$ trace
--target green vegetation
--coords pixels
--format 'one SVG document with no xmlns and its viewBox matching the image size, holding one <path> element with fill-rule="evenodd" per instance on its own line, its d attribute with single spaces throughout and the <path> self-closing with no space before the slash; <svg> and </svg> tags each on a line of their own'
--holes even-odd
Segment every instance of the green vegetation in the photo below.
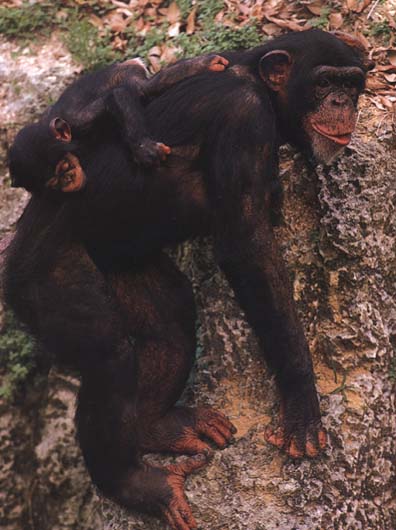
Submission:
<svg viewBox="0 0 396 530">
<path fill-rule="evenodd" d="M 27 334 L 16 321 L 12 314 L 9 311 L 6 315 L 4 328 L 0 338 L 0 366 L 6 374 L 4 378 L 2 386 L 0 386 L 0 396 L 10 400 L 14 397 L 16 392 L 27 379 L 36 366 L 35 355 L 35 346 L 30 335 Z"/>
<path fill-rule="evenodd" d="M 111 4 L 106 7 L 101 3 L 93 0 L 82 5 L 71 2 L 58 0 L 33 5 L 26 2 L 21 7 L 9 8 L 0 7 L 0 33 L 12 38 L 26 39 L 34 34 L 47 36 L 52 30 L 57 29 L 62 33 L 64 41 L 76 60 L 88 70 L 102 66 L 121 59 L 125 56 L 137 55 L 147 59 L 149 50 L 155 46 L 166 45 L 173 48 L 177 48 L 179 56 L 189 57 L 213 51 L 251 47 L 259 44 L 263 39 L 254 20 L 250 23 L 239 28 L 231 28 L 216 22 L 215 17 L 224 7 L 224 0 L 197 0 L 195 5 L 197 26 L 193 35 L 188 35 L 183 31 L 192 8 L 190 0 L 178 0 L 177 4 L 181 12 L 182 31 L 177 37 L 168 37 L 167 32 L 169 25 L 166 20 L 151 29 L 145 36 L 137 36 L 131 24 L 121 36 L 127 43 L 125 53 L 113 49 L 112 44 L 113 35 L 110 31 L 98 30 L 89 19 L 90 15 L 102 16 L 112 8 Z"/>
<path fill-rule="evenodd" d="M 7 7 L 0 7 L 0 33 L 10 37 L 27 38 L 38 32 L 47 35 L 48 35 L 52 26 L 48 23 L 54 18 L 56 11 L 56 3 L 46 2 L 38 4 L 28 4 L 27 2 L 20 7 L 11 8 Z"/>
<path fill-rule="evenodd" d="M 327 29 L 329 25 L 329 16 L 331 13 L 331 9 L 330 7 L 326 7 L 321 10 L 321 13 L 319 17 L 314 18 L 309 21 L 310 25 L 314 28 Z"/>
<path fill-rule="evenodd" d="M 388 41 L 390 38 L 392 34 L 392 29 L 389 24 L 388 20 L 384 20 L 380 22 L 373 23 L 370 29 L 370 35 L 381 38 L 384 42 Z"/>
<path fill-rule="evenodd" d="M 76 18 L 68 23 L 68 32 L 64 34 L 64 41 L 75 59 L 83 65 L 85 69 L 90 70 L 98 68 L 121 59 L 121 53 L 112 49 L 110 35 L 109 33 L 103 36 L 99 36 L 98 31 L 87 19 L 81 19 Z"/>
<path fill-rule="evenodd" d="M 190 57 L 204 53 L 215 51 L 220 51 L 253 47 L 258 45 L 264 41 L 263 37 L 261 36 L 255 22 L 240 28 L 233 28 L 213 23 L 209 24 L 204 30 L 198 31 L 193 35 L 189 36 L 183 33 L 174 39 L 174 44 L 182 49 L 181 55 L 185 57 Z"/>
</svg>

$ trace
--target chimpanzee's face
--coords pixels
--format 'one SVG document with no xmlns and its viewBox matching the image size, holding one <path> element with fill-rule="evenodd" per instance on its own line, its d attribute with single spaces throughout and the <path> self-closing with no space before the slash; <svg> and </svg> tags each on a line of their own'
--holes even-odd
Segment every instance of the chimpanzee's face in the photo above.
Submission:
<svg viewBox="0 0 396 530">
<path fill-rule="evenodd" d="M 260 74 L 271 93 L 275 106 L 283 139 L 295 145 L 318 163 L 330 163 L 349 143 L 357 121 L 357 102 L 365 84 L 366 71 L 373 66 L 365 57 L 360 43 L 356 43 L 355 38 L 344 34 L 336 36 L 312 30 L 289 37 L 286 44 L 290 45 L 290 49 L 277 49 L 269 52 L 261 58 L 259 68 Z"/>
<path fill-rule="evenodd" d="M 308 149 L 318 163 L 330 163 L 343 149 L 351 140 L 351 136 L 355 129 L 357 118 L 357 104 L 358 98 L 364 87 L 365 77 L 363 70 L 358 67 L 317 66 L 312 73 L 312 79 L 307 91 L 314 106 L 313 110 L 309 111 L 302 119 L 301 127 L 305 133 L 305 144 L 308 139 Z"/>
</svg>

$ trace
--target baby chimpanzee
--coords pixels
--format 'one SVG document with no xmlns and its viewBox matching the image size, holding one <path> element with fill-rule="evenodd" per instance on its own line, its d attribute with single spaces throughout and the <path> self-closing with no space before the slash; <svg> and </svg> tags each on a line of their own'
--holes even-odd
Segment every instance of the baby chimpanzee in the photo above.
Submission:
<svg viewBox="0 0 396 530">
<path fill-rule="evenodd" d="M 29 191 L 39 191 L 46 187 L 65 192 L 73 192 L 81 190 L 85 186 L 86 177 L 80 165 L 73 138 L 94 134 L 96 129 L 107 125 L 105 120 L 110 117 L 118 124 L 135 163 L 144 166 L 158 165 L 171 151 L 169 147 L 150 138 L 145 121 L 143 105 L 151 99 L 177 83 L 191 76 L 209 71 L 224 71 L 228 64 L 226 59 L 213 53 L 199 57 L 181 61 L 161 71 L 151 78 L 143 62 L 138 58 L 115 64 L 93 73 L 84 75 L 65 90 L 57 102 L 44 113 L 39 121 L 25 127 L 19 132 L 9 153 L 11 178 L 14 187 L 23 187 Z"/>
</svg>

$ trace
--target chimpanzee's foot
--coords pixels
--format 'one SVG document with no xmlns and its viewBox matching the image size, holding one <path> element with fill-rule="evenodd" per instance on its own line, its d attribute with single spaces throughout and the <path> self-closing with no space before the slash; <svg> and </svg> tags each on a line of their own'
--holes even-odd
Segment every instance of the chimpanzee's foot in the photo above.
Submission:
<svg viewBox="0 0 396 530">
<path fill-rule="evenodd" d="M 300 458 L 306 456 L 311 457 L 315 457 L 326 447 L 327 441 L 327 435 L 321 423 L 316 393 L 309 398 L 306 396 L 298 398 L 296 396 L 287 400 L 282 408 L 280 420 L 280 426 L 274 429 L 269 426 L 266 431 L 265 437 L 268 442 L 283 450 L 292 458 Z"/>
<path fill-rule="evenodd" d="M 132 509 L 138 509 L 147 513 L 161 515 L 169 524 L 172 530 L 191 530 L 198 528 L 184 492 L 184 486 L 187 475 L 204 467 L 207 463 L 207 459 L 203 454 L 185 460 L 176 464 L 160 467 L 144 464 L 134 469 L 127 469 L 124 475 L 117 482 L 115 488 L 105 493 L 122 505 Z"/>
<path fill-rule="evenodd" d="M 223 57 L 219 55 L 211 54 L 208 55 L 203 57 L 203 58 L 207 65 L 208 70 L 213 71 L 224 71 L 227 67 L 229 65 L 229 61 Z"/>
<path fill-rule="evenodd" d="M 171 153 L 171 148 L 168 146 L 160 142 L 156 142 L 148 138 L 144 138 L 139 145 L 135 145 L 131 147 L 132 152 L 135 160 L 137 164 L 147 167 L 154 166 L 158 166 L 161 162 L 165 161 L 167 156 Z"/>
<path fill-rule="evenodd" d="M 201 407 L 194 409 L 190 409 L 182 407 L 175 407 L 163 418 L 148 427 L 144 436 L 142 444 L 143 449 L 149 452 L 171 452 L 181 454 L 188 454 L 192 455 L 199 454 L 211 455 L 212 451 L 211 446 L 200 438 L 205 437 L 216 444 L 220 448 L 225 448 L 231 441 L 236 431 L 236 429 L 228 419 L 221 413 L 206 407 Z"/>
<path fill-rule="evenodd" d="M 184 487 L 186 476 L 203 467 L 207 464 L 207 460 L 203 455 L 193 458 L 189 458 L 185 461 L 178 464 L 167 466 L 166 469 L 169 474 L 166 480 L 167 484 L 171 491 L 171 497 L 163 511 L 164 516 L 172 530 L 191 530 L 197 528 L 196 522 L 184 493 Z"/>
</svg>

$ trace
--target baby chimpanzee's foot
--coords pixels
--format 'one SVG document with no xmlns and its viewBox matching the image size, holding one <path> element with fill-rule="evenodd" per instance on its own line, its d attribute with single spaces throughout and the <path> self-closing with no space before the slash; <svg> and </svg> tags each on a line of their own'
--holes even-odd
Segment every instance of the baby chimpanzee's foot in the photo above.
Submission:
<svg viewBox="0 0 396 530">
<path fill-rule="evenodd" d="M 167 156 L 171 153 L 171 148 L 168 146 L 160 142 L 156 142 L 148 138 L 144 138 L 139 145 L 132 145 L 132 153 L 135 160 L 137 164 L 147 167 L 160 165 L 161 162 L 165 161 Z"/>
<path fill-rule="evenodd" d="M 229 61 L 223 57 L 219 55 L 213 54 L 209 54 L 207 55 L 202 57 L 202 60 L 204 64 L 210 71 L 220 71 L 220 72 L 225 70 L 229 64 Z"/>
</svg>

